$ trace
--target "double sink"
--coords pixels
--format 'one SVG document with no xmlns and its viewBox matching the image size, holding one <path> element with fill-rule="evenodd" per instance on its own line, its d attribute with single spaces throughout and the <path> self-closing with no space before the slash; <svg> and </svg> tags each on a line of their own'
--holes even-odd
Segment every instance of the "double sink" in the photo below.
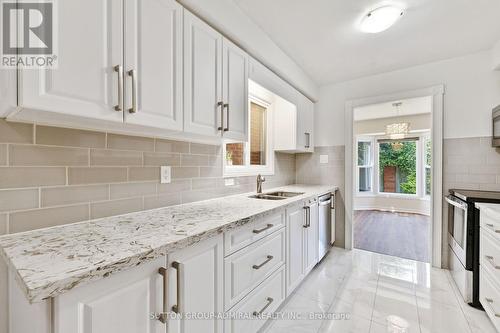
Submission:
<svg viewBox="0 0 500 333">
<path fill-rule="evenodd" d="M 304 194 L 302 191 L 302 193 L 296 192 L 277 191 L 275 192 L 263 193 L 250 196 L 250 198 L 268 200 L 282 200 Z"/>
</svg>

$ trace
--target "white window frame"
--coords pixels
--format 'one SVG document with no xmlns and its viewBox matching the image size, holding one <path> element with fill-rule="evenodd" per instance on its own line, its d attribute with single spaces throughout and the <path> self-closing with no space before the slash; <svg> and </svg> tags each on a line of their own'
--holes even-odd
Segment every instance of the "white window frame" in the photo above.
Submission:
<svg viewBox="0 0 500 333">
<path fill-rule="evenodd" d="M 222 158 L 223 172 L 223 177 L 225 178 L 245 176 L 255 176 L 259 174 L 264 175 L 274 175 L 275 171 L 274 165 L 273 126 L 273 104 L 254 95 L 250 94 L 248 100 L 248 133 L 244 151 L 245 165 L 238 166 L 232 165 L 226 165 L 226 144 L 231 143 L 241 143 L 241 141 L 227 140 L 223 140 Z M 262 166 L 250 165 L 250 141 L 251 121 L 250 123 L 251 115 L 251 103 L 257 104 L 267 109 L 266 116 L 266 127 L 267 131 L 266 136 L 266 165 Z"/>
<path fill-rule="evenodd" d="M 362 136 L 358 136 L 356 139 L 356 188 L 357 196 L 362 196 L 373 195 L 375 187 L 374 173 L 375 167 L 375 162 L 374 164 L 375 156 L 375 148 L 374 146 L 375 142 L 373 137 Z M 359 191 L 359 173 L 361 168 L 371 168 L 371 191 Z M 358 155 L 359 143 L 363 142 L 370 143 L 370 155 L 369 160 L 370 158 L 369 164 L 365 165 L 358 165 L 359 160 Z"/>
<path fill-rule="evenodd" d="M 431 195 L 427 194 L 426 176 L 427 172 L 426 174 L 427 169 L 431 170 L 431 175 L 432 173 L 432 165 L 430 165 L 426 164 L 426 145 L 427 141 L 431 141 L 431 150 L 432 148 L 432 143 L 430 133 L 429 134 L 423 135 L 421 139 L 422 139 L 422 168 L 423 166 L 422 175 L 422 189 L 423 193 L 422 194 L 424 198 L 430 199 Z M 431 176 L 431 193 L 432 195 L 432 174 Z M 432 161 L 432 157 L 431 155 L 431 159 Z"/>
</svg>

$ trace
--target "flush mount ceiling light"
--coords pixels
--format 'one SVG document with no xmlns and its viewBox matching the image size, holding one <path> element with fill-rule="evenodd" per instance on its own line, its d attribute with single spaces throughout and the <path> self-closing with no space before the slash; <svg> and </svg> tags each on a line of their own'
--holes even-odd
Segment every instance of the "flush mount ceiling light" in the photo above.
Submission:
<svg viewBox="0 0 500 333">
<path fill-rule="evenodd" d="M 360 30 L 366 33 L 378 33 L 383 31 L 387 29 L 393 25 L 404 13 L 402 9 L 396 6 L 391 5 L 387 5 L 375 9 L 366 14 L 363 18 L 360 25 Z"/>
</svg>

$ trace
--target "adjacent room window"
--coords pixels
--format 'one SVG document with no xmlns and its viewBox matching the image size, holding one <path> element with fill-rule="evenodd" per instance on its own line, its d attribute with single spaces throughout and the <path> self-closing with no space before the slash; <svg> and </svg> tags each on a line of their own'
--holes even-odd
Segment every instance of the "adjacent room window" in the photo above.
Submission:
<svg viewBox="0 0 500 333">
<path fill-rule="evenodd" d="M 358 189 L 359 192 L 372 192 L 373 184 L 373 148 L 372 141 L 364 139 L 359 139 L 357 143 L 357 149 Z"/>
<path fill-rule="evenodd" d="M 249 138 L 248 142 L 240 142 L 226 141 L 224 145 L 223 154 L 224 176 L 235 176 L 265 174 L 274 174 L 273 156 L 270 139 L 271 119 L 271 105 L 255 97 L 251 96 L 249 99 Z"/>
<path fill-rule="evenodd" d="M 383 140 L 379 141 L 379 152 L 378 156 L 379 172 L 379 192 L 407 194 L 417 194 L 417 140 Z"/>
<path fill-rule="evenodd" d="M 431 193 L 432 183 L 431 178 L 431 174 L 432 152 L 432 143 L 430 137 L 425 137 L 424 140 L 424 165 L 425 187 L 425 195 L 430 197 Z"/>
</svg>

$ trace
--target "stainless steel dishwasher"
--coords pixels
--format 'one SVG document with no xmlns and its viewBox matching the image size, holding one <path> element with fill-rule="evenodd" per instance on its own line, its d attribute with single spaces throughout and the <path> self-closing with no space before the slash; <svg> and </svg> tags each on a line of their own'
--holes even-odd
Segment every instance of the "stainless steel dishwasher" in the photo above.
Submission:
<svg viewBox="0 0 500 333">
<path fill-rule="evenodd" d="M 334 228 L 334 221 L 332 218 L 332 213 L 334 213 L 333 205 L 334 195 L 330 194 L 327 194 L 320 197 L 319 198 L 319 257 L 318 257 L 320 261 L 326 254 L 330 248 L 334 240 L 332 240 L 332 228 Z"/>
</svg>

